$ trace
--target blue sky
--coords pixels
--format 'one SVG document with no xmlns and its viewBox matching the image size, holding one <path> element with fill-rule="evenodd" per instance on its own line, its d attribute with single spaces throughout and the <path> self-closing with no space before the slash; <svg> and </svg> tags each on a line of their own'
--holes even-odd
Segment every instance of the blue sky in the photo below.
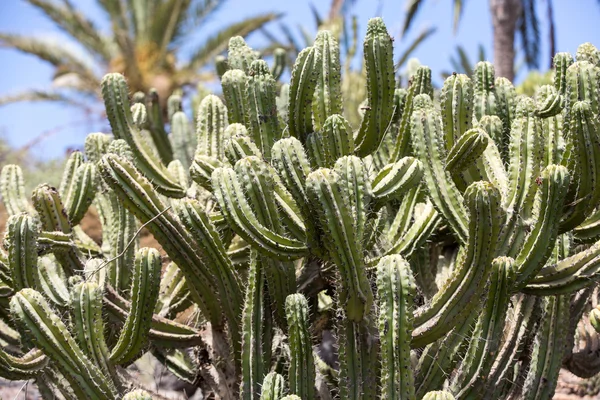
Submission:
<svg viewBox="0 0 600 400">
<path fill-rule="evenodd" d="M 478 45 L 484 44 L 488 58 L 492 59 L 492 29 L 487 0 L 466 0 L 466 7 L 458 32 L 454 35 L 452 29 L 452 0 L 429 0 L 422 9 L 406 38 L 400 37 L 406 0 L 357 0 L 351 11 L 352 16 L 357 14 L 362 38 L 368 18 L 382 15 L 390 32 L 396 39 L 396 55 L 424 28 L 436 26 L 438 31 L 413 54 L 423 63 L 432 67 L 435 83 L 441 84 L 440 71 L 451 70 L 449 59 L 454 53 L 455 46 L 460 44 L 465 47 L 472 59 L 476 57 Z M 77 108 L 49 103 L 20 103 L 0 108 L 0 135 L 8 140 L 11 145 L 19 148 L 45 133 L 45 137 L 32 147 L 34 154 L 44 158 L 61 157 L 67 149 L 81 146 L 87 133 L 107 128 L 104 122 L 92 121 Z M 219 27 L 255 14 L 272 11 L 285 13 L 283 21 L 295 26 L 303 24 L 314 32 L 313 20 L 308 1 L 262 0 L 227 0 L 225 4 L 217 13 L 184 47 L 183 52 L 194 47 L 197 40 L 216 31 Z M 575 53 L 578 44 L 589 41 L 600 47 L 600 7 L 597 0 L 554 0 L 554 10 L 557 32 L 557 50 Z M 33 57 L 12 50 L 0 48 L 0 94 L 12 93 L 31 88 L 49 88 L 53 69 Z M 38 10 L 21 0 L 0 0 L 0 31 L 5 32 L 52 37 L 68 45 L 68 38 L 59 31 Z M 72 0 L 86 15 L 101 16 L 94 0 Z M 330 0 L 316 0 L 312 2 L 322 14 L 326 16 Z M 545 39 L 542 48 L 542 69 L 547 69 L 549 56 Z M 259 44 L 265 41 L 260 33 L 250 37 L 249 42 Z M 546 0 L 539 0 L 539 16 L 545 17 Z M 542 37 L 547 38 L 548 26 L 542 17 Z M 273 33 L 280 32 L 276 24 L 268 29 Z M 107 28 L 107 24 L 99 17 L 100 26 Z M 516 80 L 522 79 L 525 74 L 521 73 Z"/>
</svg>

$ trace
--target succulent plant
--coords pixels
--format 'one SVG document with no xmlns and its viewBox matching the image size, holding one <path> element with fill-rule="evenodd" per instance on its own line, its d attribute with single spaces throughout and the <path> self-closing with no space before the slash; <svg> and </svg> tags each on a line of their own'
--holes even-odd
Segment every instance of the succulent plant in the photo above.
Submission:
<svg viewBox="0 0 600 400">
<path fill-rule="evenodd" d="M 125 368 L 149 351 L 177 377 L 202 389 L 204 395 L 222 399 L 468 399 L 497 398 L 551 399 L 562 366 L 582 376 L 594 376 L 600 369 L 580 347 L 582 328 L 600 329 L 596 284 L 600 277 L 600 185 L 597 180 L 600 151 L 598 51 L 586 44 L 578 52 L 576 61 L 562 52 L 556 56 L 556 86 L 541 87 L 535 98 L 517 96 L 511 82 L 495 76 L 491 63 L 477 64 L 473 79 L 456 74 L 447 78 L 437 103 L 427 66 L 418 68 L 408 88 L 395 88 L 391 38 L 380 18 L 370 20 L 365 45 L 366 98 L 361 126 L 351 126 L 342 113 L 339 47 L 331 34 L 320 31 L 314 45 L 301 52 L 292 68 L 290 87 L 276 85 L 281 66 L 271 69 L 240 37 L 231 39 L 228 59 L 219 60 L 224 99 L 206 94 L 198 106 L 195 127 L 186 119 L 178 95 L 169 99 L 170 133 L 153 92 L 150 102 L 130 101 L 125 77 L 109 73 L 101 84 L 112 136 L 94 132 L 86 139 L 85 154 L 75 152 L 68 161 L 59 190 L 42 183 L 27 200 L 19 166 L 4 165 L 0 178 L 0 192 L 9 214 L 4 251 L 0 254 L 0 375 L 9 379 L 35 379 L 44 398 L 145 399 L 154 395 L 133 381 Z M 91 206 L 96 207 L 104 229 L 100 246 L 92 241 L 78 224 Z M 166 254 L 138 246 L 137 236 L 143 227 L 151 232 Z"/>
</svg>

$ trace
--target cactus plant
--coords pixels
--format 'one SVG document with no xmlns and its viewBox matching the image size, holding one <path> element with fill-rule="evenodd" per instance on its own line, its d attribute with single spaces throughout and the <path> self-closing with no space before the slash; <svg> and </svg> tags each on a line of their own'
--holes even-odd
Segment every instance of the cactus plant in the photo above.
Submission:
<svg viewBox="0 0 600 400">
<path fill-rule="evenodd" d="M 587 377 L 600 372 L 600 366 L 574 347 L 575 332 L 582 324 L 598 330 L 600 315 L 593 293 L 600 278 L 600 190 L 596 168 L 600 158 L 597 50 L 587 43 L 578 50 L 577 61 L 562 52 L 555 57 L 555 86 L 541 86 L 534 97 L 517 96 L 510 81 L 495 77 L 491 63 L 477 64 L 473 82 L 465 75 L 451 75 L 444 84 L 438 108 L 428 67 L 418 68 L 408 88 L 394 87 L 391 42 L 382 19 L 370 20 L 365 44 L 366 100 L 362 123 L 353 126 L 343 116 L 338 45 L 333 35 L 320 31 L 313 46 L 302 51 L 293 65 L 290 86 L 276 86 L 281 59 L 272 68 L 239 37 L 231 39 L 228 59 L 218 60 L 224 100 L 216 95 L 202 95 L 192 126 L 177 94 L 168 100 L 169 133 L 153 93 L 135 95 L 132 107 L 125 77 L 110 73 L 101 85 L 113 136 L 93 132 L 86 140 L 85 152 L 71 155 L 58 190 L 42 183 L 27 200 L 19 166 L 2 167 L 0 193 L 10 215 L 0 267 L 0 375 L 10 379 L 35 379 L 45 398 L 152 398 L 151 390 L 142 391 L 129 381 L 123 369 L 148 351 L 177 377 L 201 388 L 205 395 L 223 399 L 405 399 L 552 398 L 561 365 Z M 105 229 L 101 246 L 90 242 L 80 226 L 81 217 L 93 203 Z M 143 227 L 152 233 L 168 257 L 164 269 L 158 251 L 138 246 L 137 236 Z"/>
</svg>

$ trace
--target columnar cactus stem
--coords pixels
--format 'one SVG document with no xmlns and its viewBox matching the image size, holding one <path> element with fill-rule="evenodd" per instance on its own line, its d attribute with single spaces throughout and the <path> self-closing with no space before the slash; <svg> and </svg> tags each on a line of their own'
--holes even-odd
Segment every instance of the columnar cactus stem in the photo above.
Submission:
<svg viewBox="0 0 600 400">
<path fill-rule="evenodd" d="M 444 142 L 446 147 L 446 151 L 450 151 L 456 141 L 468 130 L 472 127 L 473 111 L 473 85 L 470 79 L 465 74 L 454 74 L 445 80 L 442 90 L 440 101 L 442 108 L 442 116 L 444 135 Z"/>
<path fill-rule="evenodd" d="M 372 325 L 374 316 L 370 315 L 360 322 L 353 322 L 346 317 L 341 310 L 337 328 L 338 349 L 340 367 L 339 374 L 339 395 L 341 399 L 356 400 L 373 400 L 377 399 L 378 383 L 377 378 L 379 371 L 377 356 L 379 346 L 376 340 L 376 330 Z"/>
<path fill-rule="evenodd" d="M 312 121 L 311 108 L 306 106 L 312 102 L 315 91 L 317 82 L 321 72 L 319 67 L 322 63 L 322 55 L 319 47 L 308 47 L 300 52 L 293 67 L 290 84 L 288 114 L 288 127 L 290 136 L 294 136 L 303 141 L 309 133 L 314 131 Z"/>
<path fill-rule="evenodd" d="M 158 92 L 153 88 L 148 92 L 147 107 L 148 124 L 150 135 L 155 146 L 161 161 L 164 165 L 168 165 L 173 159 L 173 150 L 166 131 L 165 130 L 163 118 L 163 111 L 160 106 Z"/>
<path fill-rule="evenodd" d="M 110 352 L 110 361 L 116 364 L 127 364 L 133 361 L 138 357 L 140 352 L 148 343 L 148 332 L 150 328 L 152 314 L 157 300 L 160 285 L 161 257 L 157 250 L 143 247 L 136 255 L 131 288 L 131 310 L 120 333 L 118 342 Z"/>
<path fill-rule="evenodd" d="M 261 389 L 261 393 L 260 400 L 280 400 L 283 398 L 285 387 L 285 383 L 284 378 L 280 375 L 274 372 L 270 372 L 264 379 Z"/>
<path fill-rule="evenodd" d="M 319 31 L 315 39 L 314 46 L 320 49 L 322 56 L 321 72 L 318 79 L 312 104 L 312 109 L 315 131 L 321 131 L 326 120 L 333 115 L 342 113 L 341 78 L 341 70 L 339 44 L 330 31 Z"/>
<path fill-rule="evenodd" d="M 20 167 L 12 164 L 8 164 L 3 167 L 0 173 L 0 196 L 9 216 L 15 215 L 20 213 L 29 211 L 31 208 L 28 203 L 24 188 L 24 181 L 22 171 Z"/>
<path fill-rule="evenodd" d="M 546 399 L 553 397 L 567 342 L 566 334 L 569 324 L 569 317 L 570 295 L 561 296 L 550 296 L 544 298 L 544 313 L 534 343 L 530 366 L 522 390 L 522 396 L 523 400 Z"/>
<path fill-rule="evenodd" d="M 248 98 L 246 94 L 248 87 L 248 77 L 244 71 L 237 69 L 227 71 L 222 77 L 221 82 L 224 97 L 228 112 L 228 120 L 230 124 L 238 123 L 246 125 L 248 124 L 249 109 Z"/>
<path fill-rule="evenodd" d="M 557 211 L 564 202 L 569 184 L 569 175 L 566 168 L 561 166 L 550 165 L 542 172 L 539 193 L 540 204 L 536 223 L 521 248 L 516 259 L 517 273 L 515 284 L 517 288 L 521 288 L 542 269 L 552 252 L 552 247 L 547 245 L 556 241 L 561 213 Z"/>
<path fill-rule="evenodd" d="M 234 36 L 229 41 L 227 62 L 229 69 L 238 69 L 248 73 L 248 72 L 253 61 L 257 60 L 257 53 L 249 47 L 241 36 Z"/>
<path fill-rule="evenodd" d="M 308 399 L 315 398 L 315 366 L 313 357 L 312 340 L 308 325 L 308 305 L 305 297 L 300 294 L 292 294 L 286 298 L 286 311 L 289 335 L 291 359 L 289 370 L 289 378 L 290 392 L 304 398 Z"/>
<path fill-rule="evenodd" d="M 307 249 L 304 243 L 278 234 L 267 228 L 258 221 L 246 199 L 241 185 L 233 169 L 229 168 L 217 168 L 212 175 L 212 185 L 222 212 L 232 228 L 245 240 L 255 246 L 259 252 L 276 259 L 287 260 L 298 258 L 305 254 Z"/>
<path fill-rule="evenodd" d="M 5 240 L 6 248 L 8 252 L 8 266 L 12 274 L 11 281 L 13 289 L 17 291 L 24 288 L 38 288 L 40 283 L 37 269 L 38 249 L 37 239 L 38 235 L 37 227 L 32 217 L 25 214 L 19 214 L 11 216 L 7 223 L 7 234 Z"/>
<path fill-rule="evenodd" d="M 456 265 L 452 275 L 428 305 L 415 314 L 415 329 L 413 333 L 413 347 L 420 347 L 433 341 L 442 336 L 455 326 L 463 322 L 476 305 L 477 299 L 482 293 L 491 269 L 491 263 L 494 253 L 499 233 L 499 226 L 502 215 L 499 202 L 500 196 L 497 189 L 487 182 L 476 182 L 470 186 L 465 193 L 465 202 L 470 212 L 469 231 L 467 246 L 459 257 L 458 265 Z"/>
<path fill-rule="evenodd" d="M 39 286 L 34 286 L 53 303 L 59 307 L 63 307 L 67 306 L 70 300 L 69 291 L 67 287 L 67 278 L 61 266 L 56 262 L 54 257 L 50 256 L 39 257 L 37 266 L 39 279 Z"/>
<path fill-rule="evenodd" d="M 99 366 L 103 373 L 107 376 L 111 377 L 115 382 L 119 382 L 119 377 L 113 364 L 110 360 L 110 351 L 105 341 L 102 313 L 102 290 L 96 283 L 88 282 L 82 282 L 75 285 L 71 288 L 71 297 L 70 302 L 74 318 L 74 331 L 78 343 L 86 354 L 95 365 Z"/>
<path fill-rule="evenodd" d="M 100 171 L 105 181 L 111 186 L 127 208 L 136 214 L 137 218 L 144 223 L 157 239 L 171 258 L 183 271 L 195 301 L 200 305 L 205 316 L 216 326 L 221 326 L 221 308 L 215 299 L 211 299 L 211 293 L 214 293 L 214 281 L 205 266 L 198 252 L 198 246 L 187 230 L 182 230 L 180 224 L 173 213 L 169 211 L 152 188 L 149 181 L 128 161 L 115 155 L 108 154 L 104 156 L 100 164 Z"/>
<path fill-rule="evenodd" d="M 463 359 L 468 338 L 472 335 L 475 315 L 470 315 L 464 323 L 456 327 L 447 334 L 444 338 L 430 344 L 424 349 L 418 361 L 415 371 L 415 390 L 417 398 L 422 398 L 424 394 L 430 391 L 442 388 L 448 376 L 448 371 L 454 370 L 460 359 Z"/>
<path fill-rule="evenodd" d="M 464 243 L 467 239 L 467 215 L 463 200 L 450 175 L 445 169 L 444 163 L 446 158 L 440 121 L 435 113 L 431 99 L 428 95 L 418 95 L 413 102 L 414 111 L 412 117 L 411 132 L 413 136 L 413 146 L 417 155 L 423 166 L 425 180 L 433 204 L 449 223 L 460 242 Z"/>
<path fill-rule="evenodd" d="M 95 192 L 97 180 L 95 164 L 89 163 L 82 163 L 75 171 L 63 190 L 59 191 L 64 201 L 65 210 L 72 226 L 77 225 L 81 220 L 92 203 L 95 196 Z"/>
<path fill-rule="evenodd" d="M 526 342 L 528 336 L 538 320 L 540 311 L 538 298 L 534 296 L 519 295 L 516 300 L 512 313 L 509 314 L 509 323 L 505 339 L 495 358 L 486 382 L 479 383 L 476 392 L 464 398 L 475 400 L 482 398 L 497 398 L 504 388 L 506 381 L 511 379 L 513 372 L 511 368 L 516 360 L 520 357 Z"/>
<path fill-rule="evenodd" d="M 511 135 L 509 148 L 510 162 L 508 169 L 508 189 L 503 205 L 507 211 L 507 219 L 503 227 L 499 247 L 499 254 L 514 256 L 517 249 L 521 246 L 523 239 L 523 231 L 515 228 L 524 220 L 531 218 L 534 202 L 534 197 L 538 186 L 536 182 L 540 174 L 542 156 L 541 125 L 541 119 L 535 116 L 535 106 L 532 100 L 528 98 L 524 98 L 517 107 L 517 114 L 511 128 Z"/>
<path fill-rule="evenodd" d="M 589 277 L 598 274 L 599 267 L 597 258 L 600 254 L 600 242 L 597 242 L 587 249 L 561 260 L 554 264 L 546 265 L 528 284 L 522 291 L 537 295 L 551 295 L 567 293 L 571 293 L 588 286 L 592 284 Z"/>
<path fill-rule="evenodd" d="M 241 285 L 231 262 L 226 253 L 225 247 L 217 231 L 211 221 L 208 214 L 203 210 L 198 202 L 190 199 L 184 199 L 176 208 L 180 218 L 202 248 L 206 266 L 211 269 L 211 273 L 215 278 L 220 297 L 229 299 L 222 306 L 228 322 L 229 331 L 233 345 L 236 358 L 240 352 L 241 335 L 239 330 L 240 318 L 240 311 L 242 310 L 243 300 Z"/>
<path fill-rule="evenodd" d="M 44 352 L 69 382 L 77 394 L 83 398 L 102 400 L 117 398 L 117 392 L 111 381 L 106 378 L 97 366 L 91 363 L 79 347 L 58 315 L 52 311 L 47 303 L 39 293 L 31 289 L 23 289 L 11 299 L 11 311 L 18 319 L 20 324 L 30 332 L 30 337 L 34 344 Z"/>
<path fill-rule="evenodd" d="M 554 70 L 555 70 L 553 83 L 557 91 L 560 95 L 565 96 L 567 88 L 567 69 L 573 64 L 574 60 L 571 54 L 564 52 L 555 54 L 553 60 Z"/>
<path fill-rule="evenodd" d="M 379 333 L 381 345 L 381 399 L 415 399 L 414 382 L 411 363 L 410 350 L 412 327 L 412 314 L 413 300 L 416 290 L 409 264 L 401 256 L 386 256 L 380 261 L 377 267 L 377 279 L 379 314 Z"/>
<path fill-rule="evenodd" d="M 569 136 L 568 152 L 570 153 L 567 165 L 573 176 L 567 199 L 569 203 L 576 202 L 574 206 L 567 206 L 565 216 L 561 224 L 561 233 L 573 229 L 585 220 L 600 199 L 600 181 L 597 177 L 600 173 L 600 125 L 595 119 L 591 106 L 590 102 L 584 101 L 575 103 L 570 111 Z M 589 202 L 582 202 L 584 198 L 589 198 Z"/>
<path fill-rule="evenodd" d="M 320 226 L 324 232 L 323 238 L 330 257 L 332 258 L 339 270 L 342 280 L 342 289 L 340 295 L 341 302 L 346 311 L 347 317 L 352 321 L 360 321 L 370 309 L 373 298 L 370 286 L 365 273 L 360 236 L 356 229 L 355 223 L 360 217 L 364 218 L 365 209 L 355 211 L 351 206 L 362 207 L 358 202 L 350 200 L 353 193 L 348 192 L 348 183 L 336 171 L 327 169 L 320 169 L 308 175 L 307 182 L 307 189 L 312 203 L 320 218 Z M 361 190 L 358 186 L 355 190 Z"/>
<path fill-rule="evenodd" d="M 273 53 L 273 64 L 271 69 L 271 73 L 276 81 L 280 79 L 285 69 L 287 62 L 287 51 L 282 48 L 276 48 Z"/>
<path fill-rule="evenodd" d="M 476 63 L 474 70 L 474 115 L 476 120 L 478 121 L 485 115 L 498 115 L 505 124 L 505 122 L 498 111 L 498 102 L 494 85 L 495 77 L 495 71 L 493 65 L 486 61 Z"/>
<path fill-rule="evenodd" d="M 420 95 L 426 95 L 432 98 L 433 94 L 433 88 L 431 82 L 431 70 L 425 66 L 420 66 L 410 80 L 410 85 L 405 100 L 405 104 L 400 121 L 399 132 L 394 147 L 394 151 L 389 162 L 395 162 L 405 156 L 409 155 L 412 133 L 411 133 L 413 106 L 415 98 Z"/>
<path fill-rule="evenodd" d="M 0 346 L 0 376 L 6 379 L 15 380 L 27 380 L 35 378 L 42 371 L 47 367 L 49 359 L 40 349 L 33 349 L 25 355 L 18 357 L 5 352 Z"/>
<path fill-rule="evenodd" d="M 579 45 L 576 54 L 576 58 L 578 62 L 583 61 L 587 61 L 599 67 L 600 67 L 600 51 L 591 43 L 587 42 Z"/>
<path fill-rule="evenodd" d="M 261 60 L 257 60 L 252 63 L 249 70 L 249 76 L 246 93 L 248 107 L 247 112 L 247 123 L 251 136 L 266 160 L 271 160 L 271 148 L 275 142 L 281 137 L 281 131 L 278 124 L 276 101 L 276 83 L 265 61 Z"/>
<path fill-rule="evenodd" d="M 135 155 L 137 165 L 152 182 L 154 187 L 162 194 L 175 197 L 183 197 L 185 194 L 184 190 L 174 181 L 163 164 L 156 158 L 151 147 L 143 139 L 140 132 L 133 123 L 128 96 L 128 88 L 125 79 L 121 74 L 114 73 L 104 76 L 102 83 L 102 93 L 111 127 L 116 138 L 123 139 L 128 143 Z"/>
<path fill-rule="evenodd" d="M 266 303 L 266 285 L 263 268 L 255 254 L 251 261 L 248 277 L 248 282 L 242 319 L 242 331 L 241 370 L 242 374 L 241 399 L 256 399 L 261 391 L 261 382 L 269 366 L 264 361 L 270 361 L 270 357 L 265 358 L 264 354 L 271 354 L 270 343 L 266 343 L 263 333 L 265 329 L 271 329 L 265 325 L 265 312 L 269 312 Z M 261 399 L 268 396 L 269 391 L 276 392 L 276 387 L 264 388 L 270 375 L 274 379 L 271 372 L 265 379 L 262 389 Z M 273 392 L 270 396 L 278 399 Z"/>
<path fill-rule="evenodd" d="M 458 399 L 472 398 L 476 396 L 491 369 L 494 360 L 493 356 L 499 349 L 510 300 L 510 293 L 515 279 L 515 264 L 513 259 L 506 257 L 500 257 L 493 260 L 492 269 L 489 281 L 489 289 L 486 302 L 474 328 L 466 355 L 457 373 L 452 379 L 451 385 L 452 391 Z"/>
<path fill-rule="evenodd" d="M 256 156 L 262 159 L 262 154 L 261 152 L 255 143 L 250 137 L 248 131 L 244 125 L 237 123 L 233 123 L 228 126 L 226 130 L 225 136 L 229 138 L 225 145 L 225 154 L 230 163 L 233 165 L 239 160 L 248 156 Z"/>
<path fill-rule="evenodd" d="M 140 389 L 137 389 L 130 392 L 129 392 L 123 396 L 122 400 L 152 400 L 153 398 L 149 393 L 145 391 Z"/>
<path fill-rule="evenodd" d="M 191 128 L 190 123 L 185 113 L 181 111 L 177 111 L 173 115 L 170 122 L 171 124 L 171 131 L 170 138 L 175 158 L 179 160 L 186 169 L 189 169 L 192 160 L 197 146 L 197 137 Z"/>
</svg>

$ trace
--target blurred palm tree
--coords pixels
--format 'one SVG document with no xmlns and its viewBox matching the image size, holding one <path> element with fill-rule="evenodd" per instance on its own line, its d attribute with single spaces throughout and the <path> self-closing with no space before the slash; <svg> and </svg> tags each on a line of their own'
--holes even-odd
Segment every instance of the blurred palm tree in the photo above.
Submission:
<svg viewBox="0 0 600 400">
<path fill-rule="evenodd" d="M 497 75 L 513 80 L 515 75 L 515 38 L 519 39 L 524 55 L 524 61 L 529 68 L 536 69 L 540 68 L 540 51 L 541 39 L 540 26 L 538 14 L 539 0 L 489 0 L 494 32 L 494 61 Z M 555 45 L 556 41 L 555 25 L 552 0 L 546 0 L 546 17 L 549 23 L 548 40 L 550 51 L 549 67 L 552 65 L 552 58 L 556 51 Z M 414 21 L 415 17 L 426 0 L 408 0 L 403 32 L 407 32 Z M 452 0 L 453 8 L 453 26 L 456 31 L 461 18 L 466 0 Z"/>
<path fill-rule="evenodd" d="M 163 102 L 175 89 L 212 77 L 213 73 L 203 70 L 215 57 L 226 49 L 230 37 L 248 35 L 281 15 L 269 13 L 251 17 L 225 27 L 212 36 L 207 38 L 184 60 L 178 59 L 182 42 L 198 30 L 227 0 L 96 0 L 112 26 L 109 35 L 104 35 L 90 18 L 75 7 L 73 0 L 24 0 L 42 11 L 61 30 L 67 34 L 84 49 L 83 53 L 74 47 L 39 37 L 0 33 L 0 46 L 16 49 L 35 56 L 54 66 L 53 90 L 30 90 L 0 98 L 0 105 L 18 101 L 60 101 L 82 106 L 81 95 L 98 99 L 101 77 L 108 72 L 121 72 L 127 77 L 131 91 L 146 91 L 155 87 Z"/>
</svg>

